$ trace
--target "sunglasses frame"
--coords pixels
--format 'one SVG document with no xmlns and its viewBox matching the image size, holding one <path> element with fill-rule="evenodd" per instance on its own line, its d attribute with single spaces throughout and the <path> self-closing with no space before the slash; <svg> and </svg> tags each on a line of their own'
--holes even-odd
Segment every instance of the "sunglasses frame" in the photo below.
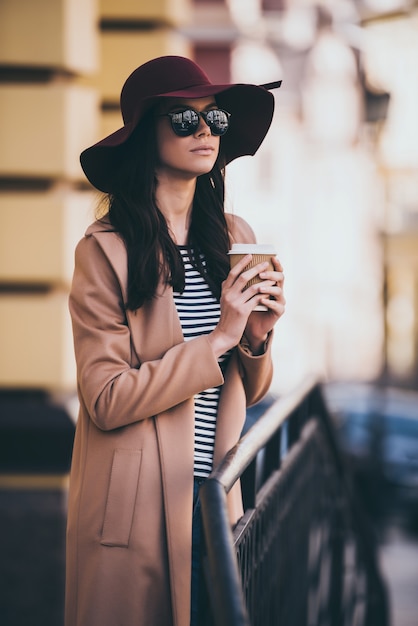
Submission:
<svg viewBox="0 0 418 626">
<path fill-rule="evenodd" d="M 229 127 L 229 121 L 231 114 L 225 110 L 220 108 L 210 109 L 207 111 L 198 111 L 190 107 L 185 107 L 184 109 L 159 115 L 159 117 L 169 117 L 170 119 L 172 130 L 177 136 L 182 137 L 191 136 L 198 129 L 200 122 L 200 118 L 202 118 L 210 130 L 213 136 L 221 136 L 225 135 Z M 196 114 L 197 118 L 197 123 L 186 120 L 189 125 L 183 132 L 181 129 L 179 133 L 175 127 L 174 116 L 187 112 L 189 111 Z M 221 112 L 225 114 L 227 118 L 227 124 L 226 129 L 222 132 L 213 132 L 215 127 L 213 122 L 208 121 L 208 115 L 213 112 Z"/>
</svg>

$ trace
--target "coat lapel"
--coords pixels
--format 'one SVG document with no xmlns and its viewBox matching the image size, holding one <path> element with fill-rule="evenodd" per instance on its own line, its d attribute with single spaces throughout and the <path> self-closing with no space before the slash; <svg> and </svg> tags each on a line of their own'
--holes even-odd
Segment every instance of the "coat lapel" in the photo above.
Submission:
<svg viewBox="0 0 418 626">
<path fill-rule="evenodd" d="M 137 311 L 127 310 L 126 315 L 132 338 L 133 346 L 139 362 L 161 358 L 168 349 L 184 340 L 180 322 L 175 305 L 171 287 L 160 282 L 156 296 Z M 126 249 L 122 239 L 114 232 L 108 231 L 94 233 L 94 235 L 114 270 L 120 285 L 123 301 L 127 303 L 127 291 L 128 277 Z"/>
</svg>

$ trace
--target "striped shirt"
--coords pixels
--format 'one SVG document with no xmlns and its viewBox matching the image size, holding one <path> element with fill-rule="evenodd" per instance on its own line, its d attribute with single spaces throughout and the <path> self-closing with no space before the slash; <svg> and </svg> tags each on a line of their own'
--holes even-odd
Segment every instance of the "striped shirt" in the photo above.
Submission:
<svg viewBox="0 0 418 626">
<path fill-rule="evenodd" d="M 183 262 L 185 270 L 185 290 L 181 293 L 174 291 L 173 295 L 180 321 L 185 341 L 189 340 L 201 335 L 210 333 L 218 324 L 220 316 L 220 306 L 219 302 L 212 293 L 204 277 L 192 264 L 190 258 L 190 249 L 185 246 L 178 246 Z M 220 386 L 204 390 L 195 395 L 194 473 L 195 476 L 204 478 L 208 476 L 212 469 L 216 424 L 220 390 Z M 230 352 L 219 357 L 220 369 L 225 370 Z M 202 255 L 202 262 L 205 263 Z"/>
</svg>

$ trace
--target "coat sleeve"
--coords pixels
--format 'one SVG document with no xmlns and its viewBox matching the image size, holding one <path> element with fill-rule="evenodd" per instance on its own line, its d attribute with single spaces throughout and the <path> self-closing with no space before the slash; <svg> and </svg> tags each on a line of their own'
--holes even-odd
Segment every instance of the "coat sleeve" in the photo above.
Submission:
<svg viewBox="0 0 418 626">
<path fill-rule="evenodd" d="M 238 356 L 246 397 L 247 406 L 254 404 L 263 398 L 270 386 L 273 374 L 273 367 L 271 353 L 271 348 L 273 332 L 271 332 L 266 343 L 264 354 L 257 356 L 253 356 L 248 344 L 243 336 L 238 348 Z M 243 243 L 251 243 L 256 242 L 256 237 L 252 229 L 246 221 L 238 216 L 227 214 L 226 216 L 232 242 Z"/>
<path fill-rule="evenodd" d="M 137 367 L 131 367 L 132 343 L 120 285 L 113 268 L 94 237 L 86 237 L 76 246 L 75 267 L 69 302 L 72 321 L 80 400 L 84 403 L 92 420 L 101 430 L 111 430 L 152 416 L 168 410 L 205 389 L 223 383 L 223 377 L 216 358 L 206 337 L 202 336 L 187 342 L 182 342 L 169 348 L 160 358 L 142 363 Z M 204 367 L 195 367 L 200 362 Z"/>
<path fill-rule="evenodd" d="M 238 347 L 238 355 L 243 382 L 246 395 L 246 400 L 247 406 L 251 406 L 261 400 L 268 391 L 272 380 L 273 372 L 273 367 L 271 355 L 271 347 L 273 332 L 271 332 L 267 340 L 265 351 L 262 355 L 257 356 L 253 356 L 244 337 L 241 341 Z"/>
</svg>

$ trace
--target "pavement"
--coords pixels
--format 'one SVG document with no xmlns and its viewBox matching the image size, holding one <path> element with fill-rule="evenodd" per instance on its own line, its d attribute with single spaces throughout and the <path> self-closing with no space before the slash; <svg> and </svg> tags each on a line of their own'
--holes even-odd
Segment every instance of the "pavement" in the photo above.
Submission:
<svg viewBox="0 0 418 626">
<path fill-rule="evenodd" d="M 379 551 L 379 559 L 382 573 L 387 585 L 391 617 L 390 626 L 418 626 L 418 533 L 414 535 L 410 533 L 399 524 L 391 523 L 385 531 Z"/>
</svg>

